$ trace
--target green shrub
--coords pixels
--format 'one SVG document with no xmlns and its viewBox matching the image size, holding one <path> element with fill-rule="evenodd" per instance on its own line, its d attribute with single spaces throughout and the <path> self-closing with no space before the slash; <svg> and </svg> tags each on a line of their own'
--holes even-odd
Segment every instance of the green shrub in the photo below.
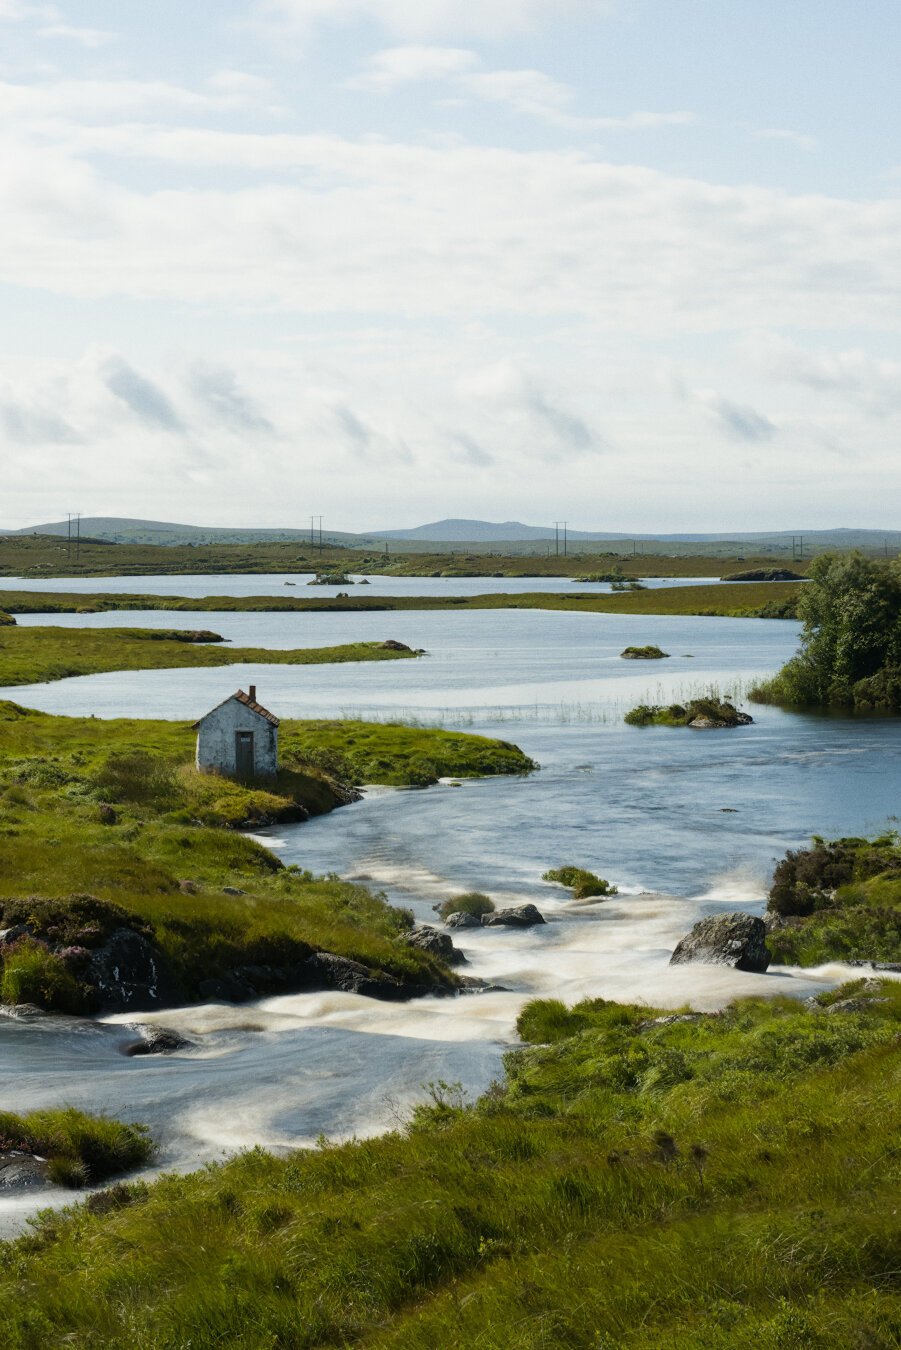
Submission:
<svg viewBox="0 0 901 1350">
<path fill-rule="evenodd" d="M 33 1003 L 50 1011 L 77 1014 L 86 1011 L 88 1001 L 86 989 L 67 970 L 63 961 L 40 942 L 26 938 L 6 950 L 3 956 L 2 976 L 0 980 L 0 1000 L 7 1004 Z"/>
<path fill-rule="evenodd" d="M 175 775 L 171 765 L 159 756 L 141 749 L 135 749 L 110 753 L 94 777 L 94 785 L 111 801 L 161 806 L 167 802 L 176 800 L 177 790 Z"/>
<path fill-rule="evenodd" d="M 618 894 L 618 888 L 590 871 L 571 865 L 546 871 L 542 876 L 543 880 L 560 884 L 573 890 L 574 898 L 579 899 L 601 896 L 610 896 Z"/>
<path fill-rule="evenodd" d="M 465 913 L 480 919 L 483 914 L 494 912 L 495 908 L 493 901 L 487 896 L 481 893 L 471 892 L 454 897 L 443 902 L 439 908 L 439 913 L 442 918 L 447 919 L 451 913 Z"/>
</svg>

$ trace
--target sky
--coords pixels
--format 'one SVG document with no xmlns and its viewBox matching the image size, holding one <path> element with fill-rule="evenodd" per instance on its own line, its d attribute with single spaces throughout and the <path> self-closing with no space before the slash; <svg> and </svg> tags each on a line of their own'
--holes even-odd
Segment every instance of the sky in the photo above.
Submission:
<svg viewBox="0 0 901 1350">
<path fill-rule="evenodd" d="M 299 526 L 321 514 L 326 530 L 372 530 L 459 516 L 628 532 L 897 527 L 901 482 L 901 111 L 897 71 L 901 18 L 898 0 L 753 0 L 345 0 L 0 0 L 0 527 L 17 528 L 79 512 L 231 526 Z"/>
</svg>

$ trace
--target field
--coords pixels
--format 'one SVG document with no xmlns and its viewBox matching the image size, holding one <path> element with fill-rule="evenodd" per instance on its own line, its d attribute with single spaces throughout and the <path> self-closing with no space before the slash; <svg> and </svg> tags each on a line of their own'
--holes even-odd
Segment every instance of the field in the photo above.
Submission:
<svg viewBox="0 0 901 1350">
<path fill-rule="evenodd" d="M 189 1176 L 117 1188 L 105 1215 L 83 1207 L 45 1220 L 0 1255 L 0 1309 L 8 1350 L 101 1346 L 109 1350 L 208 1350 L 221 1345 L 278 1350 L 347 1345 L 396 1350 L 477 1347 L 481 1350 L 690 1350 L 802 1350 L 828 1346 L 891 1350 L 901 1329 L 898 1277 L 901 1237 L 894 1200 L 899 1182 L 899 985 L 860 981 L 809 1009 L 789 1000 L 739 1001 L 717 1015 L 659 1019 L 653 1009 L 589 1001 L 570 1010 L 552 1001 L 527 1006 L 519 1022 L 525 1041 L 540 1043 L 508 1055 L 506 1080 L 473 1105 L 451 1084 L 436 1083 L 407 1127 L 384 1137 L 275 1158 L 257 1150 Z"/>
</svg>

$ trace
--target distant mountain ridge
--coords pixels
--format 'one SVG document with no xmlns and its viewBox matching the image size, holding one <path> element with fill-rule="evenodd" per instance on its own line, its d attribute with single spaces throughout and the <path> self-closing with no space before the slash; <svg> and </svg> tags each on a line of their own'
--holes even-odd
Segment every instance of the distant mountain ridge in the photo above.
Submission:
<svg viewBox="0 0 901 1350">
<path fill-rule="evenodd" d="M 879 530 L 844 527 L 827 530 L 684 533 L 667 533 L 566 530 L 567 543 L 615 544 L 623 542 L 694 545 L 720 544 L 741 548 L 747 545 L 783 547 L 802 535 L 806 546 L 819 551 L 830 547 L 880 549 L 885 545 L 893 552 L 901 549 L 901 530 Z M 80 523 L 81 537 L 112 543 L 171 545 L 276 542 L 318 543 L 318 532 L 301 525 L 287 528 L 207 527 L 132 518 L 84 516 Z M 323 531 L 323 543 L 362 548 L 377 548 L 388 542 L 425 545 L 434 544 L 482 547 L 510 544 L 553 543 L 556 536 L 555 526 L 531 526 L 518 521 L 494 522 L 461 518 L 448 518 L 415 527 L 361 532 Z M 0 530 L 2 536 L 39 534 L 66 536 L 70 527 L 66 520 L 15 530 Z M 558 533 L 562 546 L 563 528 Z"/>
</svg>

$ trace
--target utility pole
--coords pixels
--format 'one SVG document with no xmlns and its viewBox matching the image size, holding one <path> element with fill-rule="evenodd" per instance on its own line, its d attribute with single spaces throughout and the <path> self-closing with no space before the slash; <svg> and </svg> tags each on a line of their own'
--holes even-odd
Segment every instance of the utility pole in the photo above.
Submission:
<svg viewBox="0 0 901 1350">
<path fill-rule="evenodd" d="M 555 553 L 559 557 L 560 549 L 560 528 L 563 527 L 563 532 L 564 556 L 566 556 L 566 532 L 567 522 L 555 521 Z"/>
<path fill-rule="evenodd" d="M 72 513 L 68 511 L 67 516 L 67 560 L 70 560 L 71 556 Z"/>
<path fill-rule="evenodd" d="M 76 516 L 76 565 L 78 565 L 80 561 L 80 522 L 82 513 L 77 511 Z"/>
</svg>

